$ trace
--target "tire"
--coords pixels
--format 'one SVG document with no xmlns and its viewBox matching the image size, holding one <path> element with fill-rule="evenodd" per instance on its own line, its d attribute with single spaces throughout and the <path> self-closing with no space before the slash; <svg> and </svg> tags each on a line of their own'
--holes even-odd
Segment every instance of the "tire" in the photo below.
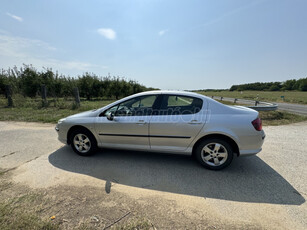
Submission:
<svg viewBox="0 0 307 230">
<path fill-rule="evenodd" d="M 91 132 L 85 129 L 78 129 L 73 131 L 70 137 L 70 141 L 72 149 L 79 155 L 84 156 L 89 156 L 94 154 L 97 150 L 97 142 L 95 138 Z"/>
<path fill-rule="evenodd" d="M 205 168 L 213 170 L 220 170 L 226 167 L 232 162 L 233 158 L 233 151 L 229 143 L 223 140 L 219 139 L 208 139 L 203 141 L 197 146 L 195 154 L 196 158 Z"/>
</svg>

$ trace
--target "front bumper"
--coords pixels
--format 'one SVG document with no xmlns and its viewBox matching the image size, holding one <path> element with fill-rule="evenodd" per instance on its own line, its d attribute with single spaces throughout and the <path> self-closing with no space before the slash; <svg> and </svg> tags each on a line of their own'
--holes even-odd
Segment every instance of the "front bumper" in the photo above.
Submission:
<svg viewBox="0 0 307 230">
<path fill-rule="evenodd" d="M 58 140 L 63 143 L 66 144 L 67 144 L 67 139 L 66 132 L 65 132 L 61 129 L 60 128 L 58 124 L 57 124 L 55 128 L 56 132 L 57 130 L 58 136 Z"/>
</svg>

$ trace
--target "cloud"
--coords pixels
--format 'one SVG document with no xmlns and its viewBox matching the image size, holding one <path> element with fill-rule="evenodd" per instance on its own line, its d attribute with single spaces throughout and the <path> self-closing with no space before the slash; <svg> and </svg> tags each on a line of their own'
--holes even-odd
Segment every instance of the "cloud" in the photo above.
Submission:
<svg viewBox="0 0 307 230">
<path fill-rule="evenodd" d="M 62 72 L 65 72 L 69 74 L 76 74 L 76 71 L 90 72 L 94 69 L 99 70 L 109 68 L 106 66 L 100 66 L 89 63 L 76 60 L 66 60 L 54 58 L 56 54 L 57 49 L 44 41 L 15 36 L 8 33 L 3 33 L 6 31 L 0 31 L 0 59 L 1 67 L 3 68 L 15 66 L 21 66 L 23 63 L 30 64 L 38 68 L 41 67 L 46 67 L 56 69 Z"/>
<path fill-rule="evenodd" d="M 116 39 L 116 33 L 113 29 L 109 28 L 99 28 L 97 31 L 100 35 L 108 39 L 112 40 Z"/>
<path fill-rule="evenodd" d="M 164 30 L 162 30 L 158 32 L 159 36 L 162 36 L 170 30 L 166 29 Z"/>
<path fill-rule="evenodd" d="M 38 40 L 34 39 L 30 39 L 16 36 L 13 36 L 8 33 L 4 33 L 0 30 L 0 53 L 4 56 L 12 56 L 19 57 L 24 56 L 23 53 L 30 50 L 35 56 L 35 52 L 39 50 L 41 52 L 55 51 L 57 49 L 45 42 Z"/>
<path fill-rule="evenodd" d="M 24 21 L 23 20 L 23 18 L 9 13 L 7 12 L 6 14 L 12 18 L 20 22 Z"/>
</svg>

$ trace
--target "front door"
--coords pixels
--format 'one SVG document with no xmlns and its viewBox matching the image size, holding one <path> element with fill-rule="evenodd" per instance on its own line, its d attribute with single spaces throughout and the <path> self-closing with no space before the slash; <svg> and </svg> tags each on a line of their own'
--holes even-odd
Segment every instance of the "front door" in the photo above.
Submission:
<svg viewBox="0 0 307 230">
<path fill-rule="evenodd" d="M 118 148 L 146 150 L 150 148 L 149 143 L 149 123 L 152 111 L 152 107 L 157 97 L 156 95 L 150 95 L 146 96 L 142 96 L 127 100 L 119 104 L 114 106 L 106 111 L 99 117 L 97 117 L 96 124 L 96 129 L 99 135 L 99 146 L 102 147 Z M 114 116 L 113 120 L 108 120 L 107 115 L 111 112 Z"/>
</svg>

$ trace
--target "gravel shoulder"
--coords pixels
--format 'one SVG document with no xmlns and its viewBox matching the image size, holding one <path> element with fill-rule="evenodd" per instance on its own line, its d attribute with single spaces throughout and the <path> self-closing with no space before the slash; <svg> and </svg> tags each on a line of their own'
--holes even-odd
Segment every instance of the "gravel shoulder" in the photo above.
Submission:
<svg viewBox="0 0 307 230">
<path fill-rule="evenodd" d="M 307 159 L 305 131 L 307 127 L 307 122 L 281 126 L 269 126 L 264 128 L 267 136 L 261 153 L 256 156 L 236 158 L 230 167 L 218 172 L 209 171 L 199 166 L 191 157 L 183 156 L 109 150 L 100 151 L 94 156 L 86 158 L 75 155 L 70 148 L 57 141 L 57 135 L 54 129 L 54 125 L 33 123 L 0 122 L 0 146 L 0 167 L 2 171 L 11 170 L 1 176 L 1 183 L 9 183 L 9 186 L 0 186 L 0 199 L 6 199 L 30 192 L 36 192 L 43 195 L 44 199 L 49 201 L 32 205 L 41 207 L 40 215 L 45 218 L 54 215 L 62 228 L 72 228 L 85 223 L 95 228 L 102 228 L 124 215 L 129 213 L 119 224 L 135 219 L 146 219 L 158 229 L 234 229 L 238 228 L 253 229 L 307 229 L 307 172 L 305 168 Z"/>
</svg>

